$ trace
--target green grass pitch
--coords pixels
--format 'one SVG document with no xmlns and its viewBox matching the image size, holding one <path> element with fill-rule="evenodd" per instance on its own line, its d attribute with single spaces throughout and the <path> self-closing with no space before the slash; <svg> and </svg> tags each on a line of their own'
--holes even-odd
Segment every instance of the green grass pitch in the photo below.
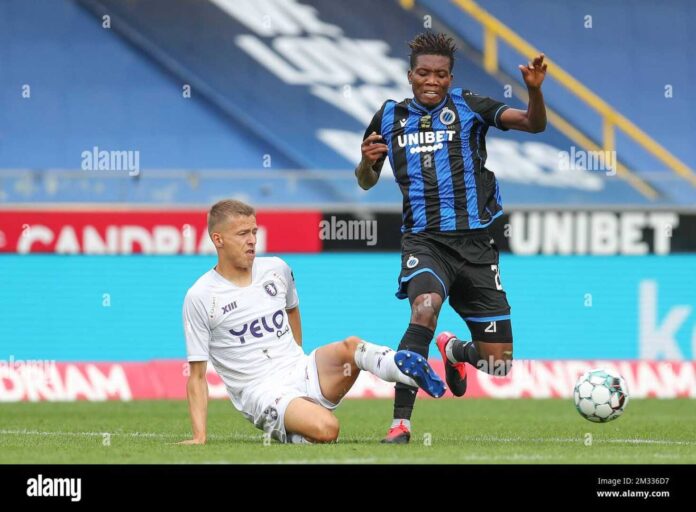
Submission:
<svg viewBox="0 0 696 512">
<path fill-rule="evenodd" d="M 284 445 L 274 442 L 264 445 L 263 434 L 241 417 L 228 401 L 216 400 L 209 403 L 208 444 L 204 446 L 180 446 L 174 442 L 188 438 L 190 430 L 186 401 L 164 401 L 45 403 L 0 403 L 0 463 L 102 463 L 106 464 L 141 463 L 400 463 L 431 463 L 624 464 L 696 463 L 696 403 L 688 399 L 660 400 L 632 400 L 622 418 L 606 424 L 593 424 L 580 417 L 571 400 L 442 399 L 418 401 L 413 418 L 413 433 L 410 445 L 392 446 L 379 444 L 391 417 L 391 400 L 346 400 L 336 412 L 342 426 L 339 443 L 327 445 Z"/>
</svg>

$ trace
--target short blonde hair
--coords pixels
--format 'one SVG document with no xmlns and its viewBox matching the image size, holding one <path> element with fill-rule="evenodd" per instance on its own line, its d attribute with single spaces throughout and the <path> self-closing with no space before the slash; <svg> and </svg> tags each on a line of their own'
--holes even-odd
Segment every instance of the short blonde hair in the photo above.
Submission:
<svg viewBox="0 0 696 512">
<path fill-rule="evenodd" d="M 221 200 L 213 205 L 208 212 L 208 231 L 210 235 L 217 225 L 231 217 L 236 216 L 252 216 L 256 214 L 255 209 L 252 207 L 238 200 Z"/>
</svg>

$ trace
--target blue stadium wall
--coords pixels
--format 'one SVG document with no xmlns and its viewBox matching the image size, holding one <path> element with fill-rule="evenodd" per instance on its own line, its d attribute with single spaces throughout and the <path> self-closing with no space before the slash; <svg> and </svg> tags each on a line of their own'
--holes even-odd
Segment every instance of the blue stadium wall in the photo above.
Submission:
<svg viewBox="0 0 696 512">
<path fill-rule="evenodd" d="M 67 361 L 141 361 L 164 358 L 185 358 L 181 316 L 182 301 L 188 287 L 215 264 L 213 257 L 4 255 L 0 257 L 0 312 L 0 353 L 19 359 L 51 359 Z M 501 278 L 512 307 L 516 359 L 696 359 L 696 255 L 634 256 L 501 256 Z M 398 253 L 352 254 L 293 254 L 281 255 L 293 267 L 300 295 L 305 351 L 353 334 L 396 348 L 410 317 L 408 303 L 394 298 L 400 262 Z M 466 325 L 445 305 L 437 329 L 453 331 L 464 338 L 468 337 Z"/>
</svg>

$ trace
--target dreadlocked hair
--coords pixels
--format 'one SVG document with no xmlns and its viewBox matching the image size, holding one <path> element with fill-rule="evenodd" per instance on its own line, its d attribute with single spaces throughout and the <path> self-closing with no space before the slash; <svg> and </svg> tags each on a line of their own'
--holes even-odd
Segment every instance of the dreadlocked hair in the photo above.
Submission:
<svg viewBox="0 0 696 512">
<path fill-rule="evenodd" d="M 453 38 L 442 33 L 424 32 L 414 37 L 408 44 L 411 50 L 410 59 L 410 68 L 414 69 L 417 57 L 420 55 L 439 55 L 449 57 L 450 61 L 450 72 L 452 71 L 454 63 L 454 54 L 457 50 Z"/>
</svg>

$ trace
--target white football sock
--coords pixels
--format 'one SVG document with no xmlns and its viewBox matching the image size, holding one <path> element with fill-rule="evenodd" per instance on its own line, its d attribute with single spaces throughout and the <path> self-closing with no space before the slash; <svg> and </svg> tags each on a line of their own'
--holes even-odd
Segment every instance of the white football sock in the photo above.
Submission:
<svg viewBox="0 0 696 512">
<path fill-rule="evenodd" d="M 455 358 L 453 354 L 453 341 L 457 338 L 451 338 L 447 343 L 445 348 L 445 352 L 448 360 L 452 363 L 456 363 L 458 362 Z"/>
<path fill-rule="evenodd" d="M 410 432 L 411 428 L 411 423 L 409 419 L 399 419 L 395 418 L 392 423 L 391 428 L 393 428 L 401 424 L 403 424 Z"/>
<path fill-rule="evenodd" d="M 396 352 L 385 346 L 378 346 L 368 342 L 364 341 L 358 346 L 354 358 L 359 369 L 370 372 L 383 380 L 390 382 L 398 382 L 409 386 L 418 387 L 418 384 L 411 378 L 402 373 L 398 368 L 394 358 Z"/>
<path fill-rule="evenodd" d="M 287 443 L 292 444 L 313 444 L 313 443 L 304 437 L 299 434 L 293 433 L 288 433 L 287 436 Z"/>
</svg>

